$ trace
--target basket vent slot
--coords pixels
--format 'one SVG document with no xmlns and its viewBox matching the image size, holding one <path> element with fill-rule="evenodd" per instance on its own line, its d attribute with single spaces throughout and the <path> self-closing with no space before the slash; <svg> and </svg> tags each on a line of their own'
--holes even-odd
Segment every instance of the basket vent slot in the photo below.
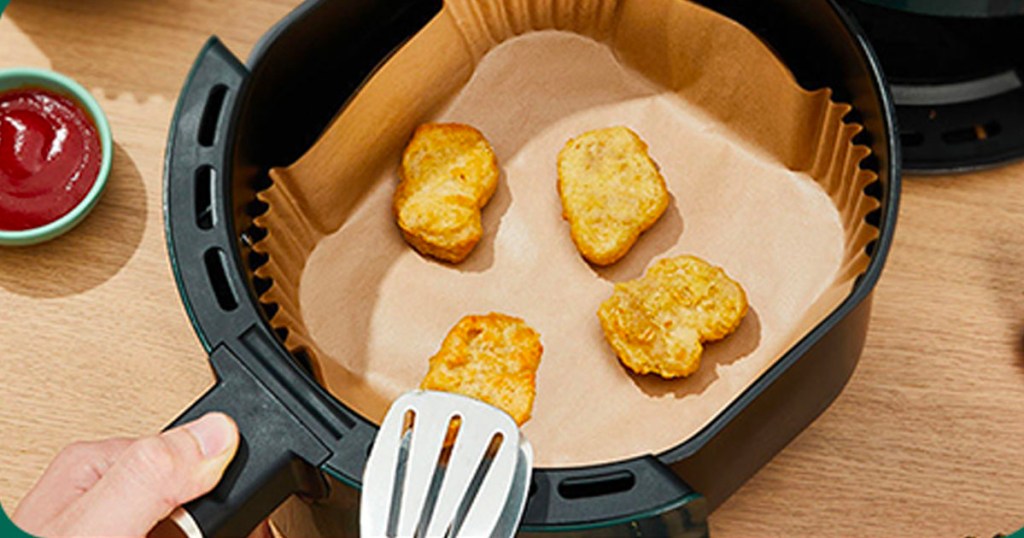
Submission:
<svg viewBox="0 0 1024 538">
<path fill-rule="evenodd" d="M 561 496 L 567 499 L 575 499 L 595 497 L 625 492 L 633 488 L 636 482 L 635 476 L 630 471 L 620 471 L 611 473 L 586 477 L 567 478 L 558 484 L 558 491 Z"/>
<path fill-rule="evenodd" d="M 214 144 L 218 125 L 228 89 L 226 85 L 220 84 L 211 88 L 201 118 L 198 133 L 198 141 L 201 146 L 206 147 L 210 147 Z"/>
<path fill-rule="evenodd" d="M 217 301 L 221 308 L 226 311 L 234 311 L 238 306 L 238 300 L 234 290 L 227 276 L 227 257 L 221 249 L 215 247 L 206 251 L 204 258 L 206 271 L 212 288 Z"/>
<path fill-rule="evenodd" d="M 212 204 L 213 196 L 213 191 L 216 178 L 216 171 L 211 165 L 204 165 L 197 169 L 195 175 L 195 208 L 196 222 L 199 227 L 204 230 L 208 230 L 212 228 L 215 223 L 214 213 Z"/>
<path fill-rule="evenodd" d="M 914 147 L 922 145 L 925 141 L 923 133 L 912 132 L 901 132 L 900 137 L 901 143 L 903 147 Z"/>
<path fill-rule="evenodd" d="M 998 136 L 1002 131 L 1002 127 L 1000 123 L 994 121 L 983 124 L 977 124 L 970 126 L 951 130 L 943 133 L 942 136 L 943 141 L 951 145 L 968 143 L 982 141 Z"/>
</svg>

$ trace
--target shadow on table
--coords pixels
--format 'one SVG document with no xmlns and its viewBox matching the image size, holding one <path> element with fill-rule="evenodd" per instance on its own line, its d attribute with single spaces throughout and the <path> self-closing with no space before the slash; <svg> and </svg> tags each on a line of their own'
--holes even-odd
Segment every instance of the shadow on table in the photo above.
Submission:
<svg viewBox="0 0 1024 538">
<path fill-rule="evenodd" d="M 131 16 L 143 13 L 138 5 L 149 3 L 132 0 L 30 0 L 13 2 L 3 15 L 17 26 L 50 61 L 52 69 L 75 79 L 88 90 L 101 93 L 108 99 L 130 92 L 140 102 L 153 95 L 161 95 L 171 100 L 179 89 L 164 73 L 169 69 L 180 69 L 183 76 L 199 48 L 169 41 L 176 35 L 171 26 L 154 32 L 152 24 L 130 24 Z M 140 61 L 112 62 L 109 58 L 129 56 Z M 174 22 L 173 13 L 168 13 L 168 22 Z M 183 2 L 159 2 L 173 5 Z M 181 77 L 174 77 L 175 82 L 180 83 Z"/>
<path fill-rule="evenodd" d="M 988 291 L 994 294 L 994 301 L 1001 311 L 999 318 L 1004 318 L 1013 325 L 1009 327 L 992 327 L 993 331 L 1012 331 L 1010 344 L 1016 359 L 1015 363 L 1020 373 L 1024 375 L 1024 293 L 1020 290 L 1024 289 L 1024 250 L 1021 246 L 1019 227 L 998 227 L 994 226 L 981 232 L 973 246 L 976 250 L 972 255 L 984 260 L 986 266 L 984 274 Z M 970 178 L 975 181 L 983 181 L 989 177 L 986 173 Z M 1010 213 L 1008 217 L 1017 222 L 1018 216 Z"/>
<path fill-rule="evenodd" d="M 74 229 L 52 241 L 28 247 L 0 249 L 0 287 L 17 294 L 38 297 L 59 297 L 72 295 L 89 290 L 109 280 L 128 262 L 139 245 L 146 225 L 147 200 L 145 186 L 138 170 L 126 151 L 115 143 L 112 169 L 105 192 L 91 213 Z"/>
<path fill-rule="evenodd" d="M 187 0 L 21 0 L 12 2 L 3 17 L 12 21 L 50 61 L 53 70 L 69 75 L 91 91 L 110 99 L 129 93 L 140 103 L 155 95 L 175 101 L 187 74 L 203 44 L 211 34 L 219 34 L 230 41 L 247 40 L 260 35 L 293 6 L 255 3 L 250 0 L 218 0 L 214 2 Z"/>
</svg>

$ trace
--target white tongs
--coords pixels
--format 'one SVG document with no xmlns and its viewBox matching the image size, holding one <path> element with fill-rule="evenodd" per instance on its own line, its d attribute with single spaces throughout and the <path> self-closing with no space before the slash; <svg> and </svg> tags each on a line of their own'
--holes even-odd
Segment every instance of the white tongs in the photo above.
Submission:
<svg viewBox="0 0 1024 538">
<path fill-rule="evenodd" d="M 510 537 L 514 535 L 524 508 L 531 476 L 533 457 L 532 448 L 510 416 L 497 408 L 471 398 L 443 392 L 413 391 L 403 395 L 392 404 L 373 445 L 363 477 L 360 522 L 363 537 Z"/>
</svg>

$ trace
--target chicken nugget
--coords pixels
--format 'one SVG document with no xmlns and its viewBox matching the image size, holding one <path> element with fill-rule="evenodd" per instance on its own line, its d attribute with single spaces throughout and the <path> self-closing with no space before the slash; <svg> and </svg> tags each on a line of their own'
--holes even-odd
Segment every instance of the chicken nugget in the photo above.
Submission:
<svg viewBox="0 0 1024 538">
<path fill-rule="evenodd" d="M 569 222 L 571 237 L 583 257 L 595 265 L 610 265 L 625 256 L 641 234 L 655 224 L 668 207 L 669 197 L 665 181 L 656 164 L 647 153 L 648 147 L 640 137 L 628 128 L 619 126 L 590 131 L 568 141 L 558 156 L 558 186 L 563 208 L 563 217 Z"/>
<path fill-rule="evenodd" d="M 464 317 L 450 330 L 437 354 L 430 358 L 430 369 L 421 384 L 421 389 L 453 392 L 475 398 L 504 410 L 521 426 L 530 418 L 536 391 L 536 375 L 543 349 L 539 334 L 518 318 L 496 313 L 485 315 L 473 315 Z"/>
<path fill-rule="evenodd" d="M 403 154 L 399 173 L 401 180 L 393 197 L 393 210 L 398 224 L 406 241 L 423 254 L 456 264 L 466 258 L 482 237 L 481 209 L 486 205 L 496 188 L 499 177 L 499 170 L 496 157 L 489 143 L 477 129 L 466 125 L 452 123 L 448 124 L 425 124 L 418 127 Z"/>
<path fill-rule="evenodd" d="M 600 305 L 598 314 L 605 337 L 623 364 L 638 374 L 654 373 L 665 378 L 686 377 L 698 369 L 703 349 L 702 343 L 724 338 L 737 329 L 748 309 L 746 294 L 740 285 L 728 277 L 722 269 L 693 256 L 681 256 L 659 260 L 639 279 L 617 284 L 611 297 Z"/>
</svg>

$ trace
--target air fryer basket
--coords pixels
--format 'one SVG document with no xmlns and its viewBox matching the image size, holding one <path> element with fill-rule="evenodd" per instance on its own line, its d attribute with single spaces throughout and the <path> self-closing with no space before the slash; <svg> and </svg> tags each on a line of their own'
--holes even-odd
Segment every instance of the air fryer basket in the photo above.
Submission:
<svg viewBox="0 0 1024 538">
<path fill-rule="evenodd" d="M 298 159 L 378 65 L 438 12 L 440 0 L 309 0 L 273 28 L 256 47 L 246 67 L 214 37 L 205 45 L 183 89 L 170 132 L 165 175 L 165 214 L 169 254 L 183 301 L 219 379 L 216 385 L 175 421 L 175 425 L 215 409 L 231 414 L 241 427 L 242 448 L 217 490 L 185 507 L 204 535 L 243 535 L 287 498 L 296 493 L 318 510 L 351 504 L 377 427 L 343 405 L 313 380 L 306 357 L 290 355 L 267 320 L 277 306 L 257 301 L 268 283 L 252 276 L 252 269 L 267 261 L 248 247 L 265 233 L 251 223 L 264 209 L 254 194 L 267 186 L 266 171 Z M 706 516 L 822 412 L 843 388 L 859 359 L 867 329 L 871 296 L 891 243 L 899 196 L 899 153 L 890 98 L 876 60 L 858 26 L 831 0 L 778 0 L 755 2 L 699 1 L 747 26 L 775 50 L 805 88 L 832 87 L 836 99 L 854 105 L 850 118 L 866 127 L 856 141 L 871 147 L 872 155 L 861 164 L 874 170 L 880 178 L 865 191 L 882 203 L 867 219 L 879 228 L 879 238 L 868 246 L 871 262 L 847 299 L 696 436 L 662 453 L 597 466 L 536 469 L 523 523 L 523 531 L 570 531 L 594 535 L 706 534 Z M 355 514 L 336 514 L 335 520 L 355 521 Z"/>
</svg>

